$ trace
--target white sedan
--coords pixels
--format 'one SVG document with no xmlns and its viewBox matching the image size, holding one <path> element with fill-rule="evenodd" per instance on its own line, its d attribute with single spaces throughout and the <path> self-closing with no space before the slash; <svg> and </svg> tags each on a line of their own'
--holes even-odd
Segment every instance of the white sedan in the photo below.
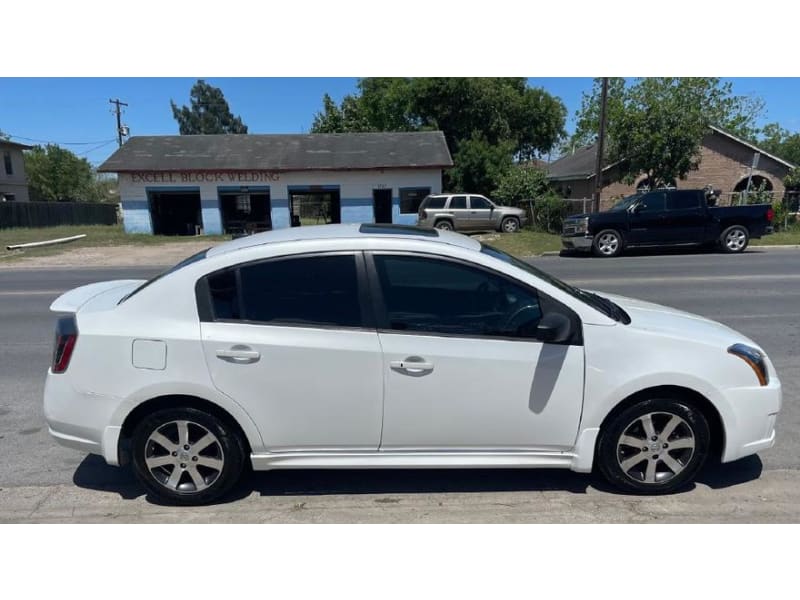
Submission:
<svg viewBox="0 0 800 600">
<path fill-rule="evenodd" d="M 716 322 L 658 305 L 580 290 L 504 253 L 462 235 L 403 226 L 331 225 L 280 230 L 238 239 L 197 254 L 150 281 L 112 281 L 80 287 L 60 296 L 50 308 L 65 315 L 58 320 L 54 355 L 45 386 L 44 407 L 51 435 L 63 445 L 102 455 L 109 465 L 131 464 L 142 485 L 157 499 L 182 504 L 209 503 L 229 492 L 249 462 L 255 470 L 313 468 L 556 467 L 587 473 L 597 468 L 613 485 L 631 493 L 668 493 L 691 482 L 709 455 L 728 462 L 773 446 L 782 390 L 772 363 L 755 342 Z"/>
</svg>

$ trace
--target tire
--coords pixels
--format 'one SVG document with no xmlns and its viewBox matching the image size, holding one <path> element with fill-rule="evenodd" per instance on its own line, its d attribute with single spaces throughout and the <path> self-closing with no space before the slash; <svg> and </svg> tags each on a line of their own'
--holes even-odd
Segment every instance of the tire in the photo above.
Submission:
<svg viewBox="0 0 800 600">
<path fill-rule="evenodd" d="M 749 243 L 749 232 L 744 226 L 738 225 L 734 225 L 724 230 L 720 237 L 720 245 L 724 253 L 741 253 L 746 249 Z"/>
<path fill-rule="evenodd" d="M 598 442 L 596 459 L 598 469 L 609 483 L 625 492 L 640 494 L 663 494 L 672 492 L 690 483 L 704 463 L 708 456 L 710 447 L 710 432 L 708 423 L 701 411 L 682 398 L 661 397 L 645 400 L 623 410 L 603 426 Z"/>
<path fill-rule="evenodd" d="M 192 408 L 171 408 L 157 411 L 147 416 L 136 426 L 132 437 L 133 467 L 138 480 L 155 499 L 166 503 L 182 505 L 198 505 L 210 503 L 224 496 L 239 479 L 244 467 L 246 454 L 243 440 L 238 433 L 226 422 L 207 412 Z M 197 444 L 204 441 L 208 444 L 202 447 Z M 187 424 L 184 431 L 182 423 Z"/>
<path fill-rule="evenodd" d="M 452 222 L 448 220 L 440 220 L 435 224 L 435 228 L 439 230 L 446 231 L 453 231 L 454 227 Z"/>
<path fill-rule="evenodd" d="M 500 226 L 500 231 L 504 233 L 515 233 L 519 231 L 520 227 L 519 220 L 515 217 L 506 217 L 502 219 Z"/>
<path fill-rule="evenodd" d="M 609 258 L 618 256 L 622 253 L 623 247 L 623 240 L 621 235 L 615 230 L 610 229 L 601 231 L 593 238 L 592 250 L 595 255 L 600 257 Z"/>
</svg>

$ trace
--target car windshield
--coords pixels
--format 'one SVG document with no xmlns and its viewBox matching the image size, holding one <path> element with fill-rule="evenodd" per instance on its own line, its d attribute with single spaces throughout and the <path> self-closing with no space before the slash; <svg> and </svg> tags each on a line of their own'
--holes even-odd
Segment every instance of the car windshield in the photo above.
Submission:
<svg viewBox="0 0 800 600">
<path fill-rule="evenodd" d="M 610 211 L 622 211 L 626 210 L 638 200 L 643 195 L 639 194 L 634 194 L 626 197 L 621 200 L 610 209 Z"/>
<path fill-rule="evenodd" d="M 481 243 L 481 252 L 503 261 L 534 275 L 573 297 L 619 322 L 626 324 L 630 323 L 630 318 L 624 310 L 612 301 L 597 294 L 580 289 L 560 280 L 528 263 L 486 244 Z"/>
<path fill-rule="evenodd" d="M 185 259 L 163 272 L 148 280 L 120 299 L 119 304 L 124 302 L 148 286 L 162 278 L 181 269 L 182 268 L 205 258 L 207 253 L 210 248 L 204 250 Z"/>
</svg>

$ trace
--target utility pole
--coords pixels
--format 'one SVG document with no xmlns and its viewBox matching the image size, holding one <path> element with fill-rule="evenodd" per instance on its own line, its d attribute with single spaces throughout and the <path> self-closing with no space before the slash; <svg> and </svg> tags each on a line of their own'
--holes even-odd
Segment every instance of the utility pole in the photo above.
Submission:
<svg viewBox="0 0 800 600">
<path fill-rule="evenodd" d="M 602 188 L 602 165 L 605 139 L 606 119 L 606 110 L 608 90 L 608 77 L 603 77 L 602 81 L 600 119 L 595 168 L 595 188 L 593 200 L 593 212 L 599 212 L 600 208 L 600 199 Z"/>
<path fill-rule="evenodd" d="M 128 106 L 128 103 L 122 102 L 118 99 L 110 99 L 109 102 L 115 105 L 115 108 L 117 127 L 118 146 L 122 147 L 123 127 L 121 121 L 121 106 Z"/>
</svg>

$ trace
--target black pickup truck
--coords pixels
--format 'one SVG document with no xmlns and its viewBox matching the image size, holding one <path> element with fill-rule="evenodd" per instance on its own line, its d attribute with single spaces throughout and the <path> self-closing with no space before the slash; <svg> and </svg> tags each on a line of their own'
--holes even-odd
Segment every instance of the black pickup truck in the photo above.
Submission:
<svg viewBox="0 0 800 600">
<path fill-rule="evenodd" d="M 617 256 L 629 247 L 689 245 L 719 246 L 724 252 L 735 253 L 744 251 L 751 238 L 758 238 L 772 231 L 771 223 L 774 215 L 771 205 L 763 204 L 722 207 L 714 206 L 717 196 L 707 190 L 659 189 L 626 197 L 609 210 L 604 212 L 571 216 L 564 220 L 562 232 L 562 244 L 565 249 L 592 251 L 596 256 L 607 257 Z"/>
</svg>

